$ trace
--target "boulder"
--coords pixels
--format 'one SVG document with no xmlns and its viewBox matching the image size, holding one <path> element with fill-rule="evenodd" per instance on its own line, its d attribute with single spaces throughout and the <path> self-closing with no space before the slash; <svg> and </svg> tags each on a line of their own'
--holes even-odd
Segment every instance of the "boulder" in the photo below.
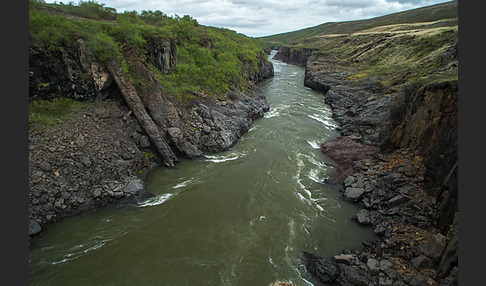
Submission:
<svg viewBox="0 0 486 286">
<path fill-rule="evenodd" d="M 32 219 L 30 220 L 29 221 L 29 236 L 30 236 L 34 235 L 42 231 L 41 227 L 38 222 Z"/>
<path fill-rule="evenodd" d="M 109 118 L 110 114 L 110 110 L 106 108 L 102 107 L 100 107 L 95 109 L 95 114 L 99 117 L 103 119 Z"/>
<path fill-rule="evenodd" d="M 365 189 L 363 188 L 347 187 L 345 190 L 344 194 L 345 198 L 353 202 L 355 202 L 359 201 L 364 193 L 365 193 Z"/>
<path fill-rule="evenodd" d="M 393 280 L 387 277 L 380 277 L 378 284 L 378 285 L 383 286 L 389 286 L 393 285 Z"/>
<path fill-rule="evenodd" d="M 363 286 L 368 285 L 366 279 L 355 269 L 350 267 L 343 264 L 338 264 L 338 267 L 340 272 L 339 276 L 337 280 L 341 285 L 346 285 Z"/>
<path fill-rule="evenodd" d="M 370 273 L 374 275 L 379 273 L 380 272 L 379 261 L 375 259 L 369 257 L 366 264 L 368 268 Z"/>
<path fill-rule="evenodd" d="M 346 177 L 346 179 L 344 181 L 344 186 L 347 187 L 351 186 L 351 184 L 353 184 L 355 180 L 355 178 L 354 177 L 350 175 L 351 176 Z"/>
<path fill-rule="evenodd" d="M 334 180 L 342 183 L 348 176 L 354 173 L 353 167 L 355 161 L 360 160 L 369 155 L 375 154 L 379 149 L 378 147 L 361 144 L 354 141 L 345 136 L 341 136 L 333 140 L 323 143 L 320 147 L 322 153 L 323 153 L 336 163 L 337 170 L 331 175 L 330 180 Z"/>
<path fill-rule="evenodd" d="M 92 165 L 92 162 L 89 157 L 85 156 L 81 159 L 81 162 L 84 166 L 88 168 L 89 167 Z"/>
<path fill-rule="evenodd" d="M 394 265 L 390 261 L 385 259 L 386 260 L 381 260 L 380 263 L 379 267 L 381 271 L 386 272 L 388 272 L 388 270 L 392 269 Z"/>
<path fill-rule="evenodd" d="M 93 197 L 96 198 L 101 196 L 102 194 L 102 190 L 99 188 L 98 188 L 94 190 L 93 193 Z"/>
<path fill-rule="evenodd" d="M 145 190 L 143 182 L 141 179 L 136 178 L 136 179 L 131 180 L 128 184 L 123 190 L 124 193 L 129 194 L 133 196 L 140 196 L 144 194 L 145 192 Z"/>
<path fill-rule="evenodd" d="M 422 253 L 428 257 L 432 259 L 439 259 L 446 245 L 446 237 L 439 233 L 430 238 L 430 239 L 422 248 Z"/>
<path fill-rule="evenodd" d="M 432 267 L 433 263 L 428 257 L 424 255 L 421 255 L 413 259 L 412 260 L 411 262 L 413 267 L 418 270 L 426 269 Z"/>
<path fill-rule="evenodd" d="M 307 252 L 303 252 L 303 261 L 306 268 L 309 273 L 324 283 L 333 283 L 338 277 L 340 273 L 339 269 L 332 262 L 320 257 L 319 257 Z"/>
<path fill-rule="evenodd" d="M 363 225 L 367 225 L 371 223 L 369 210 L 363 209 L 356 214 L 357 219 L 359 224 Z"/>
<path fill-rule="evenodd" d="M 51 171 L 52 169 L 51 165 L 49 163 L 45 162 L 41 162 L 39 165 L 39 167 L 42 171 L 47 172 Z"/>
<path fill-rule="evenodd" d="M 350 265 L 352 261 L 355 257 L 355 255 L 349 254 L 339 254 L 341 255 L 336 255 L 334 256 L 334 260 L 338 263 L 347 264 L 345 265 Z"/>
<path fill-rule="evenodd" d="M 190 142 L 185 139 L 182 130 L 176 127 L 172 127 L 167 130 L 167 134 L 169 138 L 171 143 L 175 146 L 180 153 L 184 155 L 184 157 L 191 159 L 193 159 L 202 155 L 202 151 L 200 150 Z"/>
<path fill-rule="evenodd" d="M 142 135 L 139 140 L 140 147 L 142 148 L 146 148 L 150 147 L 150 141 L 148 137 L 144 135 Z"/>
</svg>

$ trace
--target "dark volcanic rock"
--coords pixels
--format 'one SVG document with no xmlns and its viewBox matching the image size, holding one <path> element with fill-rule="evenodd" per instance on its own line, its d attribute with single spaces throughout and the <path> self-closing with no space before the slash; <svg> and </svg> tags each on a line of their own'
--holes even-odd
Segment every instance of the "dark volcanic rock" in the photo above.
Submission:
<svg viewBox="0 0 486 286">
<path fill-rule="evenodd" d="M 331 89 L 331 85 L 324 83 L 316 79 L 312 73 L 306 73 L 304 79 L 304 84 L 305 86 L 315 90 L 320 91 L 324 93 L 326 93 Z"/>
<path fill-rule="evenodd" d="M 30 221 L 29 219 L 29 235 L 34 235 L 40 232 L 41 231 L 41 227 L 37 221 L 31 219 Z"/>
<path fill-rule="evenodd" d="M 338 266 L 340 273 L 338 278 L 337 281 L 340 285 L 348 285 L 363 286 L 367 285 L 367 279 L 365 278 L 355 269 L 343 264 L 338 264 Z"/>
<path fill-rule="evenodd" d="M 450 230 L 448 231 L 446 236 L 447 238 L 447 244 L 439 263 L 438 273 L 442 277 L 453 271 L 455 269 L 457 273 L 458 257 L 459 236 L 458 229 L 458 213 L 456 213 L 455 218 L 453 222 L 450 226 Z"/>
<path fill-rule="evenodd" d="M 324 259 L 314 255 L 307 252 L 303 252 L 303 262 L 306 267 L 307 271 L 324 283 L 331 283 L 335 281 L 338 277 L 340 273 L 339 268 L 334 265 L 331 261 Z"/>
<path fill-rule="evenodd" d="M 441 255 L 446 245 L 446 237 L 440 233 L 435 235 L 423 246 L 422 251 L 426 256 L 432 259 L 438 259 Z"/>
<path fill-rule="evenodd" d="M 395 196 L 388 201 L 388 204 L 391 206 L 393 206 L 405 203 L 406 202 L 410 199 L 400 194 Z"/>
<path fill-rule="evenodd" d="M 433 262 L 428 257 L 424 255 L 421 255 L 417 257 L 413 259 L 412 258 L 411 264 L 412 262 L 412 266 L 418 270 L 429 268 L 432 266 L 433 266 Z"/>
<path fill-rule="evenodd" d="M 359 201 L 365 192 L 365 190 L 366 189 L 362 188 L 349 187 L 345 189 L 344 196 L 347 199 L 353 202 L 355 202 Z"/>
<path fill-rule="evenodd" d="M 312 49 L 304 48 L 298 49 L 298 50 L 284 46 L 281 46 L 278 51 L 276 55 L 275 54 L 274 59 L 280 60 L 284 62 L 293 64 L 298 65 L 305 65 L 308 59 L 316 49 Z"/>
<path fill-rule="evenodd" d="M 375 259 L 371 258 L 369 258 L 366 263 L 367 266 L 371 274 L 376 274 L 380 272 L 379 265 L 379 261 Z"/>
<path fill-rule="evenodd" d="M 191 159 L 193 159 L 202 155 L 202 151 L 192 144 L 185 139 L 183 133 L 179 128 L 175 127 L 170 127 L 172 128 L 168 128 L 167 133 L 169 138 L 172 145 L 176 147 L 178 151 L 182 153 L 184 157 Z"/>
<path fill-rule="evenodd" d="M 147 41 L 147 57 L 149 61 L 161 71 L 165 74 L 169 74 L 176 65 L 177 63 L 177 56 L 176 52 L 177 50 L 175 42 L 162 38 L 149 38 Z"/>
<path fill-rule="evenodd" d="M 356 215 L 358 222 L 359 223 L 363 225 L 367 225 L 371 223 L 370 219 L 370 215 L 368 210 L 362 209 L 364 210 L 360 210 Z"/>
</svg>

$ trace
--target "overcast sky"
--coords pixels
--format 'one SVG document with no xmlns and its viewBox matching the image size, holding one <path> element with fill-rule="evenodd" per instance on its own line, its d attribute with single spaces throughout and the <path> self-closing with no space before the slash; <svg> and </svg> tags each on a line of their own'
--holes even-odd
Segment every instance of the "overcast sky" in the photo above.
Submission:
<svg viewBox="0 0 486 286">
<path fill-rule="evenodd" d="M 96 2 L 105 4 L 109 7 L 115 8 L 119 14 L 125 11 L 159 10 L 168 15 L 172 16 L 176 14 L 180 16 L 189 15 L 203 25 L 227 28 L 252 37 L 256 37 L 275 34 L 297 30 L 329 22 L 365 19 L 411 9 L 450 1 L 444 0 L 307 0 L 189 0 L 101 0 Z M 59 1 L 46 1 L 46 3 L 54 3 Z"/>
</svg>

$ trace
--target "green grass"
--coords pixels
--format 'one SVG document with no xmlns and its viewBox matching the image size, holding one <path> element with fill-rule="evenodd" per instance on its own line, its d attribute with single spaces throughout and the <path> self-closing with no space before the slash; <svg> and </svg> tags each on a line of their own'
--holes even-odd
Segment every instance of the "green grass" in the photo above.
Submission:
<svg viewBox="0 0 486 286">
<path fill-rule="evenodd" d="M 258 70 L 257 63 L 262 52 L 262 46 L 257 45 L 249 38 L 237 34 L 233 31 L 229 30 L 204 27 L 196 27 L 194 32 L 203 44 L 193 41 L 185 43 L 178 48 L 178 59 L 179 63 L 171 74 L 158 74 L 158 78 L 164 88 L 172 94 L 178 97 L 186 96 L 194 93 L 203 92 L 207 94 L 221 94 L 228 90 L 232 84 L 245 85 L 243 74 L 243 62 L 248 61 L 252 63 L 254 72 Z"/>
<path fill-rule="evenodd" d="M 52 100 L 33 100 L 29 102 L 29 124 L 40 128 L 44 128 L 50 126 L 56 126 L 70 118 L 69 113 L 75 108 L 82 107 L 83 103 L 72 99 L 64 98 L 56 98 Z"/>
</svg>

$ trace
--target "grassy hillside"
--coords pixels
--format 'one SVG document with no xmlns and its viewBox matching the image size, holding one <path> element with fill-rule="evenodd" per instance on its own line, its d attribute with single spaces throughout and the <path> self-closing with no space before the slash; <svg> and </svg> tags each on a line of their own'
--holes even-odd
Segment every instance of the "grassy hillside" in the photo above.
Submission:
<svg viewBox="0 0 486 286">
<path fill-rule="evenodd" d="M 347 34 L 382 26 L 397 24 L 433 22 L 446 19 L 451 20 L 435 24 L 439 26 L 457 25 L 458 5 L 458 0 L 445 3 L 420 8 L 363 20 L 325 23 L 317 26 L 296 31 L 263 37 L 259 38 L 273 46 L 287 45 L 304 39 L 320 35 L 341 34 Z"/>
<path fill-rule="evenodd" d="M 457 1 L 454 1 L 365 20 L 336 23 L 328 23 L 315 27 L 294 32 L 266 37 L 261 39 L 272 45 L 284 45 L 294 50 L 307 49 L 314 49 L 320 52 L 320 56 L 318 60 L 339 65 L 339 69 L 349 74 L 347 80 L 358 80 L 371 77 L 379 77 L 383 85 L 392 93 L 403 85 L 420 84 L 443 81 L 458 80 L 458 20 Z"/>
<path fill-rule="evenodd" d="M 77 4 L 48 4 L 35 0 L 29 0 L 29 34 L 31 47 L 35 46 L 52 55 L 57 55 L 70 46 L 74 46 L 78 39 L 84 40 L 89 53 L 101 63 L 116 59 L 123 64 L 128 75 L 130 70 L 130 63 L 125 60 L 122 54 L 123 48 L 128 47 L 139 50 L 141 55 L 146 54 L 148 39 L 164 39 L 176 44 L 177 66 L 169 73 L 158 73 L 158 79 L 167 91 L 178 98 L 199 92 L 210 94 L 224 93 L 233 84 L 242 87 L 246 85 L 242 70 L 245 62 L 251 62 L 255 70 L 264 50 L 261 42 L 230 30 L 202 26 L 188 15 L 181 17 L 170 17 L 160 11 L 150 11 L 117 13 L 115 9 L 93 1 L 81 1 Z"/>
</svg>

